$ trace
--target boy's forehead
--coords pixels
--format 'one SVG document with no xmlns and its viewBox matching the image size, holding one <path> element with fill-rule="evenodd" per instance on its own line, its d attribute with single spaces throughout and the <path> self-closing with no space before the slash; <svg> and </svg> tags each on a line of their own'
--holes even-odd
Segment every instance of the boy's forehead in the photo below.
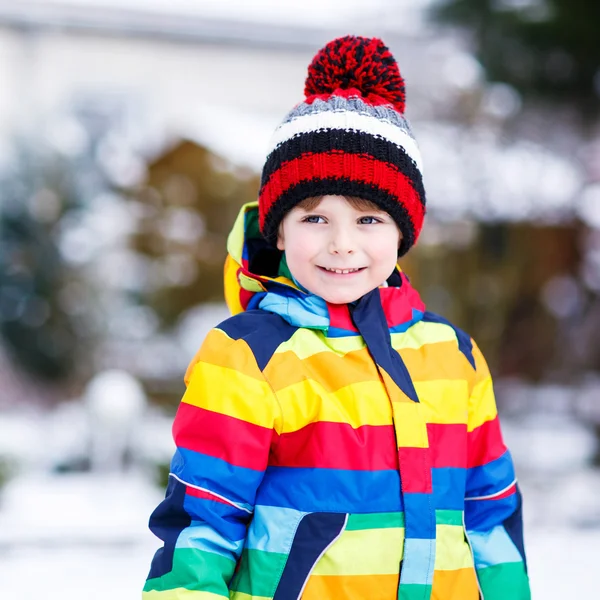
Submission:
<svg viewBox="0 0 600 600">
<path fill-rule="evenodd" d="M 296 205 L 292 210 L 297 210 L 305 212 L 309 212 L 314 210 L 319 207 L 323 209 L 328 208 L 334 212 L 340 206 L 340 202 L 360 212 L 375 212 L 386 213 L 388 212 L 371 201 L 357 197 L 335 196 L 327 196 L 311 198 L 307 198 Z"/>
</svg>

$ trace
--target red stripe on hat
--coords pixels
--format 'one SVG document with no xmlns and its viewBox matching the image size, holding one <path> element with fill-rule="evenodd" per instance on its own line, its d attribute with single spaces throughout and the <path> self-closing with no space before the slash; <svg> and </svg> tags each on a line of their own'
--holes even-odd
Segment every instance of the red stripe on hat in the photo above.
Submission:
<svg viewBox="0 0 600 600">
<path fill-rule="evenodd" d="M 372 184 L 397 198 L 399 203 L 405 207 L 417 232 L 421 229 L 424 216 L 424 207 L 409 178 L 392 165 L 365 155 L 351 154 L 337 150 L 328 152 L 315 154 L 307 154 L 283 164 L 278 170 L 273 173 L 260 192 L 260 202 L 264 208 L 260 216 L 260 226 L 263 230 L 265 217 L 273 205 L 287 190 L 304 181 L 332 178 L 336 179 L 347 178 L 358 182 Z"/>
</svg>

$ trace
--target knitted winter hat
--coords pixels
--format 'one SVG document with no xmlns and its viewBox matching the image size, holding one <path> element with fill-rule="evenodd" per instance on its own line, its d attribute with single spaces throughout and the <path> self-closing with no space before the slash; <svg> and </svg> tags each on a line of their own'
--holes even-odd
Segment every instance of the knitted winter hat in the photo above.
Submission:
<svg viewBox="0 0 600 600">
<path fill-rule="evenodd" d="M 347 36 L 331 41 L 317 53 L 309 67 L 305 87 L 305 100 L 296 106 L 275 131 L 263 171 L 259 196 L 260 229 L 263 235 L 272 244 L 276 243 L 278 228 L 285 214 L 305 198 L 324 195 L 355 196 L 372 201 L 393 217 L 403 233 L 399 255 L 405 254 L 416 241 L 422 227 L 425 210 L 425 194 L 422 181 L 421 157 L 409 124 L 404 114 L 405 102 L 404 82 L 395 59 L 380 39 Z"/>
</svg>

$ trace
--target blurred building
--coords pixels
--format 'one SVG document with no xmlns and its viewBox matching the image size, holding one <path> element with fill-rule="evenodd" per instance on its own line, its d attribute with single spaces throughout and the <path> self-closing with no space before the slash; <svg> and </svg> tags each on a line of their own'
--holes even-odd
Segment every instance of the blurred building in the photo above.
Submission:
<svg viewBox="0 0 600 600">
<path fill-rule="evenodd" d="M 13 132 L 16 124 L 25 129 L 48 128 L 47 120 L 75 110 L 98 128 L 119 124 L 125 128 L 130 143 L 152 152 L 170 137 L 194 135 L 236 160 L 258 166 L 262 160 L 270 131 L 287 111 L 301 99 L 307 64 L 316 50 L 330 38 L 352 32 L 384 34 L 387 42 L 400 57 L 407 56 L 403 69 L 410 82 L 410 93 L 416 96 L 421 86 L 427 88 L 424 64 L 438 64 L 430 59 L 432 38 L 420 31 L 386 30 L 377 20 L 390 4 L 380 1 L 359 11 L 355 3 L 337 4 L 340 12 L 310 21 L 311 2 L 302 4 L 297 19 L 289 6 L 279 18 L 255 8 L 215 11 L 215 2 L 156 2 L 89 0 L 26 0 L 19 3 L 0 1 L 0 135 Z M 59 123 L 48 133 L 57 145 L 75 144 L 75 133 Z M 410 16 L 416 10 L 404 7 L 402 13 Z M 422 104 L 414 101 L 413 111 Z"/>
<path fill-rule="evenodd" d="M 454 319 L 477 338 L 499 372 L 541 378 L 578 344 L 558 341 L 565 319 L 583 324 L 587 294 L 578 279 L 591 255 L 580 246 L 585 227 L 578 218 L 600 219 L 594 211 L 575 202 L 591 175 L 568 151 L 577 141 L 567 124 L 555 123 L 552 137 L 566 140 L 564 146 L 549 144 L 547 128 L 519 127 L 533 115 L 522 115 L 519 95 L 507 86 L 486 82 L 481 68 L 468 52 L 468 40 L 428 25 L 422 3 L 379 0 L 370 3 L 308 0 L 297 6 L 272 1 L 259 5 L 237 2 L 130 0 L 23 0 L 17 3 L 0 0 L 0 172 L 10 166 L 19 135 L 65 156 L 79 173 L 82 153 L 101 166 L 102 178 L 90 173 L 79 183 L 90 190 L 88 224 L 76 227 L 68 239 L 94 239 L 100 263 L 92 269 L 83 264 L 78 244 L 63 244 L 61 248 L 105 286 L 87 303 L 103 302 L 109 343 L 93 359 L 97 368 L 126 367 L 145 378 L 175 377 L 186 361 L 167 326 L 177 328 L 177 314 L 192 310 L 197 302 L 215 301 L 214 286 L 200 290 L 193 274 L 205 268 L 203 280 L 212 282 L 221 269 L 209 248 L 221 245 L 236 205 L 252 197 L 270 135 L 285 113 L 302 98 L 306 68 L 315 51 L 331 38 L 349 33 L 381 36 L 397 58 L 407 85 L 407 111 L 424 156 L 429 215 L 421 242 L 404 264 L 431 307 Z M 216 181 L 229 187 L 226 210 L 215 213 Z M 207 233 L 196 241 L 187 234 L 183 216 Z M 156 272 L 167 265 L 174 281 L 157 284 Z M 142 355 L 155 356 L 150 368 L 138 365 Z M 151 278 L 153 291 L 143 286 Z M 592 265 L 590 278 L 600 272 Z"/>
<path fill-rule="evenodd" d="M 91 132 L 117 129 L 121 145 L 150 159 L 181 137 L 202 143 L 232 160 L 260 169 L 271 132 L 286 112 L 302 98 L 307 65 L 316 50 L 331 38 L 349 33 L 381 36 L 397 58 L 408 86 L 407 110 L 424 153 L 430 208 L 455 217 L 473 209 L 477 216 L 496 211 L 499 218 L 520 220 L 540 212 L 563 210 L 579 184 L 579 175 L 573 165 L 531 140 L 509 147 L 501 124 L 519 112 L 519 96 L 505 87 L 484 84 L 481 66 L 468 54 L 468 40 L 428 25 L 424 10 L 428 3 L 380 1 L 369 3 L 310 0 L 297 7 L 271 1 L 249 6 L 245 3 L 178 0 L 171 2 L 128 0 L 24 0 L 17 3 L 0 0 L 0 139 L 4 145 L 14 131 L 28 131 L 67 152 L 77 152 L 81 122 Z M 131 164 L 129 169 L 115 167 L 115 177 L 130 183 L 142 174 Z M 504 202 L 506 194 L 517 195 L 517 202 Z"/>
</svg>

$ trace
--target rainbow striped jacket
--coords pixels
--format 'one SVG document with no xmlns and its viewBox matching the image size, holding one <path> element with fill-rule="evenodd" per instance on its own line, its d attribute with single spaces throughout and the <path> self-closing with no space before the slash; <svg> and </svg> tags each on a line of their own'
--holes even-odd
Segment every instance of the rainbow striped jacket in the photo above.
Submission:
<svg viewBox="0 0 600 600">
<path fill-rule="evenodd" d="M 260 240 L 255 202 L 243 208 L 230 236 L 225 273 L 227 302 L 235 315 L 211 330 L 186 373 L 187 389 L 172 425 L 176 447 L 166 498 L 150 517 L 150 528 L 165 544 L 154 557 L 143 595 L 144 600 L 431 600 L 528 600 L 530 596 L 522 536 L 521 501 L 511 457 L 502 440 L 490 375 L 482 354 L 470 337 L 437 315 L 429 313 L 400 269 L 387 282 L 352 305 L 329 305 L 277 274 L 277 256 Z"/>
</svg>

